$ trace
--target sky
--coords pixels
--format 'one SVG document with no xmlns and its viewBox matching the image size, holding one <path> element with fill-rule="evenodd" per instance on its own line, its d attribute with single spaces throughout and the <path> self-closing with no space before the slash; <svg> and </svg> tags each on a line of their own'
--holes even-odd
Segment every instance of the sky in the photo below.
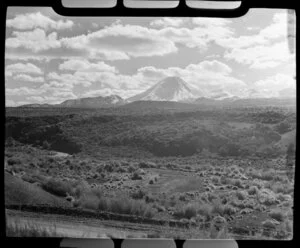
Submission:
<svg viewBox="0 0 300 248">
<path fill-rule="evenodd" d="M 200 96 L 210 97 L 217 92 L 225 92 L 229 95 L 241 97 L 289 97 L 294 95 L 296 86 L 295 75 L 295 55 L 289 51 L 287 36 L 287 10 L 267 9 L 252 9 L 243 17 L 226 19 L 220 18 L 120 17 L 64 17 L 57 14 L 49 7 L 11 7 L 7 9 L 5 71 L 6 106 L 15 106 L 32 103 L 45 103 L 56 104 L 68 99 L 99 96 L 118 95 L 125 99 L 146 90 L 167 76 L 180 76 Z"/>
</svg>

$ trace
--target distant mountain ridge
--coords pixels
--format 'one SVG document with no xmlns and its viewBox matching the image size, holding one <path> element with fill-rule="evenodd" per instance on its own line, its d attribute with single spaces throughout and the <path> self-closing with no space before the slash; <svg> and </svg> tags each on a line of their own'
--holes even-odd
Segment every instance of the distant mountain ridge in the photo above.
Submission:
<svg viewBox="0 0 300 248">
<path fill-rule="evenodd" d="M 263 98 L 260 92 L 255 90 L 249 91 L 249 96 L 241 98 L 242 97 L 235 96 L 223 90 L 214 90 L 209 92 L 208 96 L 203 96 L 203 93 L 198 91 L 190 86 L 182 79 L 178 77 L 167 77 L 145 91 L 134 96 L 124 99 L 118 95 L 102 96 L 73 99 L 66 100 L 59 104 L 29 104 L 18 106 L 21 107 L 29 107 L 33 108 L 44 107 L 84 108 L 101 108 L 116 107 L 126 105 L 130 108 L 140 106 L 146 106 L 141 102 L 146 102 L 146 104 L 152 102 L 151 107 L 160 108 L 173 106 L 174 107 L 183 107 L 183 105 L 174 104 L 176 105 L 168 104 L 167 102 L 181 103 L 190 104 L 194 106 L 200 105 L 207 106 L 231 106 L 235 107 L 242 106 L 266 106 L 275 105 L 277 106 L 281 104 L 293 106 L 296 106 L 296 97 L 292 90 L 286 90 L 284 91 L 286 98 L 281 98 L 277 97 Z M 129 104 L 137 102 L 136 104 Z"/>
<path fill-rule="evenodd" d="M 29 104 L 18 106 L 21 107 L 29 107 L 33 108 L 44 107 L 56 107 L 77 108 L 101 108 L 118 106 L 123 105 L 127 103 L 128 102 L 121 97 L 117 95 L 111 95 L 109 96 L 102 96 L 92 97 L 73 99 L 66 100 L 59 104 Z"/>
<path fill-rule="evenodd" d="M 58 104 L 62 107 L 81 107 L 88 108 L 107 107 L 116 106 L 125 104 L 126 102 L 124 99 L 117 95 L 112 95 L 103 97 L 102 96 L 94 97 L 83 98 L 66 100 L 60 104 Z"/>
</svg>

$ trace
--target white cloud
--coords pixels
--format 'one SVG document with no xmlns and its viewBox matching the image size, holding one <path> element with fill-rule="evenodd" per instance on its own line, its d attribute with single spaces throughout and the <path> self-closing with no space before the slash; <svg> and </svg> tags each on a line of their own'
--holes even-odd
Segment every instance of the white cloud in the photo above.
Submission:
<svg viewBox="0 0 300 248">
<path fill-rule="evenodd" d="M 166 17 L 164 18 L 155 20 L 150 23 L 150 26 L 157 27 L 170 27 L 170 26 L 174 27 L 178 27 L 182 25 L 185 21 L 184 19 L 180 18 L 172 18 Z"/>
<path fill-rule="evenodd" d="M 88 91 L 81 95 L 80 97 L 92 97 L 103 96 L 118 95 L 125 99 L 129 97 L 139 93 L 141 91 L 137 90 L 124 90 L 107 88 L 103 88 L 101 89 Z"/>
<path fill-rule="evenodd" d="M 29 75 L 25 74 L 20 74 L 16 75 L 12 78 L 15 80 L 30 82 L 40 83 L 44 82 L 44 78 L 42 77 L 33 77 Z"/>
<path fill-rule="evenodd" d="M 38 74 L 42 74 L 42 72 L 40 68 L 35 65 L 31 63 L 25 63 L 27 64 L 21 63 L 17 63 L 15 64 L 11 64 L 7 66 L 6 65 L 5 71 L 6 75 L 12 75 L 14 73 L 27 73 Z"/>
<path fill-rule="evenodd" d="M 291 88 L 296 89 L 296 82 L 293 78 L 293 77 L 283 74 L 276 74 L 276 75 L 269 77 L 265 79 L 256 81 L 252 86 L 258 90 L 266 90 L 274 92 L 276 92 L 276 93 L 287 88 Z"/>
<path fill-rule="evenodd" d="M 66 61 L 59 65 L 59 69 L 62 70 L 80 71 L 87 72 L 101 72 L 105 71 L 112 72 L 117 72 L 116 68 L 105 63 L 101 61 L 96 63 L 92 63 L 87 60 L 83 59 L 81 60 L 77 59 L 74 59 Z"/>
<path fill-rule="evenodd" d="M 211 18 L 199 17 L 195 17 L 197 18 L 192 18 L 192 23 L 196 25 L 211 28 L 222 27 L 226 27 L 232 23 L 232 21 L 224 18 Z"/>
<path fill-rule="evenodd" d="M 204 25 L 199 22 L 197 26 L 193 28 L 187 28 L 185 27 L 177 28 L 169 26 L 161 29 L 148 28 L 144 26 L 134 25 L 126 25 L 116 22 L 97 31 L 72 37 L 63 37 L 59 39 L 56 31 L 46 35 L 44 30 L 38 28 L 32 31 L 22 32 L 13 32 L 11 37 L 7 38 L 6 42 L 7 54 L 7 58 L 16 58 L 17 55 L 26 57 L 27 58 L 31 56 L 51 58 L 55 57 L 64 58 L 85 58 L 103 60 L 124 60 L 133 57 L 139 57 L 162 56 L 178 52 L 178 44 L 191 48 L 198 48 L 199 52 L 205 50 L 209 42 L 222 38 L 228 37 L 232 35 L 232 30 L 225 25 L 230 21 L 221 20 L 215 21 L 212 20 Z M 214 33 L 211 31 L 213 26 Z"/>
<path fill-rule="evenodd" d="M 76 85 L 81 85 L 85 87 L 87 87 L 91 85 L 91 84 L 90 80 L 79 75 L 75 73 L 76 74 L 69 74 L 65 73 L 63 74 L 59 74 L 55 72 L 52 72 L 47 75 L 48 80 L 57 81 L 67 84 Z"/>
<path fill-rule="evenodd" d="M 21 88 L 16 88 L 10 89 L 12 88 L 6 88 L 5 90 L 5 94 L 8 96 L 18 96 L 33 95 L 37 95 L 41 93 L 42 92 L 38 89 L 31 88 L 25 87 L 19 87 Z"/>
<path fill-rule="evenodd" d="M 257 31 L 255 34 L 238 36 L 222 37 L 216 41 L 219 45 L 224 47 L 233 49 L 242 48 L 246 48 L 254 46 L 263 45 L 269 45 L 273 41 L 280 38 L 287 38 L 287 15 L 284 11 L 279 13 L 275 13 L 271 24 L 264 28 L 258 28 L 248 27 L 247 29 Z"/>
<path fill-rule="evenodd" d="M 232 59 L 240 63 L 250 65 L 250 68 L 260 69 L 271 68 L 281 65 L 283 63 L 293 59 L 293 56 L 289 53 L 288 46 L 287 42 L 279 42 L 281 43 L 276 43 L 272 45 L 266 46 L 262 45 L 245 48 L 235 48 L 230 51 L 225 53 L 224 57 L 228 59 Z"/>
<path fill-rule="evenodd" d="M 59 48 L 61 45 L 58 39 L 57 38 L 57 33 L 53 32 L 48 35 L 46 35 L 45 31 L 41 29 L 36 29 L 32 31 L 22 32 L 15 31 L 11 34 L 15 37 L 6 38 L 6 48 L 14 48 L 12 49 L 21 48 L 25 48 L 30 50 L 36 53 L 37 52 L 50 49 Z"/>
<path fill-rule="evenodd" d="M 65 20 L 67 21 L 60 20 L 56 21 L 46 16 L 39 12 L 35 13 L 31 13 L 19 15 L 12 19 L 8 19 L 6 23 L 7 27 L 11 27 L 16 29 L 25 30 L 37 28 L 50 29 L 54 29 L 58 30 L 67 29 L 71 28 L 74 24 L 71 20 Z"/>
</svg>

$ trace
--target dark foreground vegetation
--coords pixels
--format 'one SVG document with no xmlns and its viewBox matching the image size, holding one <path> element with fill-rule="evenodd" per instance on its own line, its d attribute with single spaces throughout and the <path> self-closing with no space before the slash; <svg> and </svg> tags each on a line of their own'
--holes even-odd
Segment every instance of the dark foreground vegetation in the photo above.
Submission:
<svg viewBox="0 0 300 248">
<path fill-rule="evenodd" d="M 290 239 L 292 235 L 293 211 L 293 168 L 295 153 L 295 134 L 296 124 L 295 109 L 263 107 L 259 108 L 205 109 L 198 110 L 156 109 L 140 112 L 136 110 L 112 109 L 92 110 L 32 109 L 8 108 L 6 115 L 5 178 L 5 205 L 10 206 L 48 206 L 64 209 L 85 210 L 130 216 L 138 218 L 179 222 L 183 225 L 200 230 L 209 229 L 216 218 L 222 218 L 226 232 L 219 236 L 210 230 L 211 238 L 235 235 L 248 238 Z"/>
</svg>

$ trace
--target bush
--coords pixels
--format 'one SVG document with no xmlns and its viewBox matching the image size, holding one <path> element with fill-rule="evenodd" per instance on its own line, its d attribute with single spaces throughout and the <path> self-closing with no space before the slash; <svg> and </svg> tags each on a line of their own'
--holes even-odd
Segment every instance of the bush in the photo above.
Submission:
<svg viewBox="0 0 300 248">
<path fill-rule="evenodd" d="M 21 160 L 18 158 L 10 158 L 7 160 L 7 164 L 10 165 L 12 165 L 21 164 Z"/>
<path fill-rule="evenodd" d="M 236 180 L 232 180 L 232 185 L 233 185 L 239 188 L 244 188 L 243 185 L 242 180 L 238 179 L 234 179 Z"/>
<path fill-rule="evenodd" d="M 144 201 L 138 200 L 133 200 L 128 198 L 124 196 L 121 196 L 110 199 L 110 202 L 108 211 L 121 214 L 127 214 L 145 217 L 150 218 L 154 216 L 154 210 L 149 207 Z"/>
<path fill-rule="evenodd" d="M 248 194 L 251 195 L 256 195 L 259 191 L 260 190 L 256 187 L 258 186 L 251 186 L 248 190 Z"/>
<path fill-rule="evenodd" d="M 271 210 L 271 212 L 269 214 L 270 217 L 280 222 L 282 222 L 286 217 L 286 216 L 282 211 L 274 209 L 275 210 Z"/>
<path fill-rule="evenodd" d="M 224 213 L 224 207 L 220 201 L 218 200 L 214 200 L 216 201 L 213 201 L 211 212 L 213 214 L 218 214 L 222 216 Z"/>
<path fill-rule="evenodd" d="M 190 204 L 186 205 L 181 209 L 174 212 L 174 216 L 178 218 L 182 218 L 191 219 L 191 218 L 196 216 L 197 214 L 197 210 L 195 205 L 193 204 Z"/>
<path fill-rule="evenodd" d="M 245 200 L 246 199 L 248 195 L 247 191 L 238 191 L 237 190 L 236 195 L 239 200 Z"/>
<path fill-rule="evenodd" d="M 134 199 L 142 199 L 146 196 L 146 192 L 140 189 L 138 191 L 131 193 L 131 195 L 130 196 Z"/>
<path fill-rule="evenodd" d="M 135 171 L 132 176 L 131 179 L 134 180 L 141 180 L 144 178 L 140 175 L 139 174 L 137 171 Z"/>
<path fill-rule="evenodd" d="M 209 220 L 212 214 L 212 206 L 208 204 L 201 204 L 198 209 L 197 212 L 200 215 L 204 216 L 207 219 L 205 220 Z"/>
<path fill-rule="evenodd" d="M 72 189 L 71 185 L 59 180 L 56 180 L 52 178 L 51 178 L 46 181 L 47 182 L 42 182 L 42 188 L 46 191 L 54 195 L 60 196 L 61 197 L 65 197 L 67 193 L 71 193 Z"/>
<path fill-rule="evenodd" d="M 220 180 L 219 177 L 215 176 L 213 177 L 212 178 L 212 182 L 215 184 L 219 184 Z"/>
<path fill-rule="evenodd" d="M 224 206 L 223 211 L 224 215 L 232 215 L 236 213 L 237 211 L 238 210 L 234 207 L 228 204 Z"/>
<path fill-rule="evenodd" d="M 130 165 L 127 170 L 130 174 L 131 173 L 135 171 L 136 171 L 136 167 L 132 165 Z"/>
<path fill-rule="evenodd" d="M 79 200 L 79 204 L 81 207 L 93 210 L 97 210 L 99 205 L 100 201 L 99 197 L 98 197 L 92 193 L 86 195 L 82 195 L 80 199 Z"/>
</svg>

